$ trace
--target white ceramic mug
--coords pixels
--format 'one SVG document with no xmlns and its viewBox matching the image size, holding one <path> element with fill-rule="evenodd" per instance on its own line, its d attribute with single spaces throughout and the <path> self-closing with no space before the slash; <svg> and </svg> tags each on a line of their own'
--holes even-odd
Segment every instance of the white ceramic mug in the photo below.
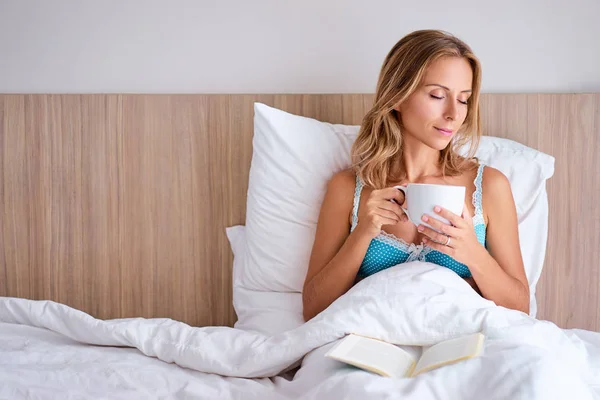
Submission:
<svg viewBox="0 0 600 400">
<path fill-rule="evenodd" d="M 406 186 L 394 186 L 405 194 L 405 204 L 407 204 L 407 208 L 401 207 L 411 222 L 417 226 L 422 224 L 433 229 L 430 225 L 422 221 L 421 217 L 425 214 L 429 215 L 449 225 L 449 221 L 442 217 L 434 211 L 434 206 L 440 206 L 452 212 L 457 215 L 462 215 L 465 199 L 465 187 L 449 185 L 433 184 L 410 183 Z"/>
</svg>

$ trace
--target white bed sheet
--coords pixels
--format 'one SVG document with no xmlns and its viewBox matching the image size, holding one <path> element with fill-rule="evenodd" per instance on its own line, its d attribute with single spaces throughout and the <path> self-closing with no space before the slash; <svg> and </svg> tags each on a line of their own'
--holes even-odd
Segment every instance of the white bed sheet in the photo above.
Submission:
<svg viewBox="0 0 600 400">
<path fill-rule="evenodd" d="M 23 399 L 161 399 L 264 399 L 273 398 L 274 384 L 270 378 L 249 379 L 228 377 L 200 372 L 146 356 L 135 348 L 96 346 L 80 343 L 47 329 L 23 325 L 0 323 L 0 399 L 18 400 Z"/>
<path fill-rule="evenodd" d="M 466 282 L 447 269 L 433 264 L 414 262 L 391 268 L 362 281 L 315 318 L 300 327 L 271 336 L 260 333 L 223 327 L 194 328 L 168 319 L 135 319 L 102 321 L 61 304 L 0 297 L 0 398 L 157 398 L 278 399 L 282 398 L 325 399 L 335 398 L 362 399 L 408 398 L 413 399 L 600 399 L 600 333 L 576 330 L 561 330 L 552 323 L 536 320 L 520 312 L 499 307 L 477 295 Z M 487 335 L 483 356 L 438 369 L 410 379 L 388 379 L 322 357 L 329 347 L 350 332 L 409 346 L 424 346 L 478 331 Z M 300 361 L 302 365 L 292 381 L 275 376 Z"/>
<path fill-rule="evenodd" d="M 596 385 L 585 384 L 580 376 L 572 370 L 565 373 L 564 365 L 541 349 L 533 347 L 526 348 L 514 346 L 504 342 L 488 343 L 480 357 L 428 372 L 411 379 L 389 379 L 325 357 L 325 353 L 339 341 L 334 342 L 318 348 L 306 355 L 292 382 L 278 377 L 274 378 L 277 393 L 290 398 L 301 398 L 305 400 L 328 399 L 360 400 L 367 399 L 433 399 L 437 400 L 478 399 L 494 400 L 567 399 L 571 400 L 600 399 L 600 334 L 581 330 L 570 330 L 566 332 L 570 339 L 584 346 L 590 358 L 588 362 L 596 372 Z M 419 354 L 421 348 L 414 346 L 400 346 L 411 354 Z M 580 388 L 585 385 L 589 386 L 589 392 Z"/>
<path fill-rule="evenodd" d="M 554 386 L 547 385 L 544 378 L 555 378 L 554 365 L 545 362 L 543 354 L 532 353 L 524 357 L 522 349 L 507 348 L 502 352 L 495 350 L 483 355 L 480 360 L 473 360 L 462 364 L 459 368 L 441 369 L 410 380 L 394 380 L 381 377 L 324 357 L 325 353 L 338 342 L 333 342 L 313 350 L 304 359 L 293 380 L 284 377 L 248 379 L 227 377 L 199 372 L 146 356 L 132 348 L 94 346 L 80 343 L 46 329 L 22 325 L 0 323 L 0 399 L 250 399 L 330 399 L 334 398 L 355 399 L 383 399 L 397 397 L 419 399 L 445 399 L 462 392 L 465 398 L 471 398 L 471 393 L 489 391 L 488 399 L 518 399 L 519 388 L 537 396 L 546 395 L 548 399 L 563 398 L 564 393 L 557 393 Z M 580 330 L 571 330 L 568 334 L 585 344 L 596 366 L 600 371 L 600 341 L 596 335 Z M 507 356 L 520 360 L 523 369 L 515 370 L 514 365 L 504 362 Z M 465 383 L 465 373 L 472 383 L 462 388 L 457 386 Z M 595 398 L 600 398 L 600 386 L 597 386 Z M 404 346 L 406 350 L 416 352 L 416 348 Z M 534 388 L 531 379 L 533 375 L 538 387 Z M 507 386 L 506 379 L 513 381 Z M 546 369 L 548 374 L 539 373 Z"/>
</svg>

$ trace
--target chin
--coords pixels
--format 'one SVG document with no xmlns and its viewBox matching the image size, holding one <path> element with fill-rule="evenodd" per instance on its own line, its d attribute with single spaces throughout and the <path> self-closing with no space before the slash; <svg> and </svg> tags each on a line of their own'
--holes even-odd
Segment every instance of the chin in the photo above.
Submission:
<svg viewBox="0 0 600 400">
<path fill-rule="evenodd" d="M 451 142 L 451 138 L 449 138 L 445 140 L 432 140 L 428 142 L 425 142 L 426 145 L 431 148 L 438 151 L 442 151 L 442 150 L 446 149 Z"/>
</svg>

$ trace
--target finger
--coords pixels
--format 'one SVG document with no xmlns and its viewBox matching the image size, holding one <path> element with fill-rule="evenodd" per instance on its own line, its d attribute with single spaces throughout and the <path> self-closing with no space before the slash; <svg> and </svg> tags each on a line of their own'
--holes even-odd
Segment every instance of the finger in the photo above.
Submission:
<svg viewBox="0 0 600 400">
<path fill-rule="evenodd" d="M 465 202 L 463 209 L 462 214 L 463 219 L 467 222 L 468 225 L 472 225 L 472 218 L 473 218 L 468 207 Z"/>
<path fill-rule="evenodd" d="M 404 193 L 400 190 L 396 188 L 392 187 L 389 188 L 381 189 L 379 195 L 385 199 L 386 200 L 393 200 L 397 203 L 399 204 L 403 204 L 405 200 Z"/>
<path fill-rule="evenodd" d="M 404 204 L 406 199 L 405 194 L 403 191 L 398 189 L 394 187 L 393 189 L 395 190 L 395 195 L 394 199 L 399 205 L 403 205 Z"/>
<path fill-rule="evenodd" d="M 378 206 L 377 210 L 385 211 L 387 217 L 394 218 L 396 219 L 396 222 L 405 222 L 409 219 L 400 206 L 394 204 L 388 201 L 384 201 Z"/>
<path fill-rule="evenodd" d="M 398 224 L 399 222 L 397 218 L 392 218 L 384 216 L 379 216 L 379 220 L 380 226 L 389 225 L 394 226 Z"/>
<path fill-rule="evenodd" d="M 423 225 L 419 225 L 418 227 L 418 231 L 425 235 L 434 241 L 443 245 L 448 241 L 448 236 L 447 236 L 436 231 L 430 228 Z"/>
<path fill-rule="evenodd" d="M 401 217 L 394 212 L 393 211 L 381 208 L 378 208 L 375 212 L 378 216 L 391 220 L 395 223 L 399 222 Z"/>
<path fill-rule="evenodd" d="M 444 208 L 439 206 L 435 206 L 437 207 L 434 207 L 434 212 L 439 215 L 451 222 L 450 223 L 456 227 L 461 227 L 464 223 L 464 219 L 460 216 L 459 216 Z"/>
<path fill-rule="evenodd" d="M 400 214 L 398 217 L 400 222 L 407 222 L 409 219 L 407 215 L 402 210 Z"/>
<path fill-rule="evenodd" d="M 433 229 L 443 233 L 446 235 L 453 237 L 458 237 L 460 233 L 458 228 L 445 223 L 429 215 L 425 214 L 421 217 L 423 221 L 428 223 Z"/>
<path fill-rule="evenodd" d="M 425 244 L 431 248 L 442 253 L 449 255 L 449 256 L 454 258 L 455 253 L 455 249 L 451 247 L 446 246 L 442 244 L 437 243 L 428 238 L 424 238 L 423 240 Z"/>
<path fill-rule="evenodd" d="M 377 207 L 380 208 L 394 212 L 401 219 L 405 214 L 403 210 L 400 206 L 396 204 L 391 202 L 392 201 L 383 200 L 377 204 Z"/>
</svg>

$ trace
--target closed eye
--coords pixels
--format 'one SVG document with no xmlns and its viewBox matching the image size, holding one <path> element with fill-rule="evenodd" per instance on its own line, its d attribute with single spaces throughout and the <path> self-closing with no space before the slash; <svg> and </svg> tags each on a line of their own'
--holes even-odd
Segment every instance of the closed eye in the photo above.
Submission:
<svg viewBox="0 0 600 400">
<path fill-rule="evenodd" d="M 440 100 L 444 98 L 445 97 L 440 97 L 432 95 L 429 96 L 432 97 L 432 98 Z M 468 105 L 468 101 L 461 101 L 459 100 L 458 102 L 464 105 Z"/>
</svg>

